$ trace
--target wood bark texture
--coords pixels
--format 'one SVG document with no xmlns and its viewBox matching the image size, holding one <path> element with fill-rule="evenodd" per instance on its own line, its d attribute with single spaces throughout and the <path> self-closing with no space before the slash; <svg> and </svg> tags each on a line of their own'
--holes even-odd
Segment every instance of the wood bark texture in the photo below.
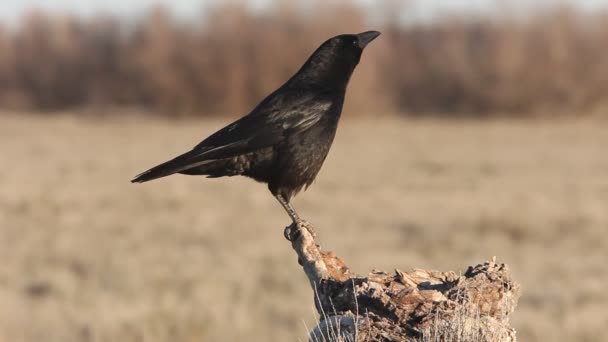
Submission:
<svg viewBox="0 0 608 342">
<path fill-rule="evenodd" d="M 298 256 L 298 260 L 309 280 L 314 293 L 315 306 L 320 316 L 319 323 L 310 333 L 309 341 L 407 341 L 427 341 L 516 342 L 515 330 L 509 325 L 509 316 L 515 309 L 519 292 L 519 285 L 513 281 L 507 265 L 497 263 L 493 260 L 474 266 L 469 266 L 462 275 L 452 271 L 444 272 L 418 269 L 408 272 L 397 270 L 393 272 L 375 271 L 364 277 L 353 274 L 343 261 L 332 252 L 325 252 L 317 245 L 311 224 L 303 223 L 286 227 L 286 234 Z"/>
</svg>

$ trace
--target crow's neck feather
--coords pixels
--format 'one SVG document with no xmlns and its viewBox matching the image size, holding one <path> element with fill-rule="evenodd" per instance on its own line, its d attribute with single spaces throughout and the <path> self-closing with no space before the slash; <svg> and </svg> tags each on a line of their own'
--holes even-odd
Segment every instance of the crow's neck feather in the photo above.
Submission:
<svg viewBox="0 0 608 342">
<path fill-rule="evenodd" d="M 311 56 L 294 76 L 290 79 L 288 83 L 294 86 L 304 87 L 309 86 L 313 87 L 330 88 L 345 91 L 351 76 L 358 62 L 355 58 L 340 57 L 332 55 L 328 56 L 324 54 L 322 55 L 316 53 Z"/>
</svg>

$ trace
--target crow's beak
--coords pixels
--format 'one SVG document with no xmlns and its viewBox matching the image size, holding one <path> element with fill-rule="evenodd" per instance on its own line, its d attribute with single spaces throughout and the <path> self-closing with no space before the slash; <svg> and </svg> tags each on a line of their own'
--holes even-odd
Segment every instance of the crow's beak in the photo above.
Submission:
<svg viewBox="0 0 608 342">
<path fill-rule="evenodd" d="M 361 49 L 365 48 L 368 44 L 380 35 L 381 33 L 377 31 L 368 31 L 358 34 L 357 33 L 358 44 Z"/>
</svg>

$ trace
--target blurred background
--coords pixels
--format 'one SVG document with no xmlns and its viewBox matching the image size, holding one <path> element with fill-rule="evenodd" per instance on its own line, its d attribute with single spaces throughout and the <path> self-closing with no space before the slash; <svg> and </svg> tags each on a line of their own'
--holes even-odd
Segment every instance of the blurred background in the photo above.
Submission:
<svg viewBox="0 0 608 342">
<path fill-rule="evenodd" d="M 311 290 L 282 231 L 290 220 L 263 185 L 241 178 L 207 180 L 200 177 L 175 176 L 142 185 L 129 185 L 130 177 L 191 147 L 211 133 L 244 114 L 291 76 L 319 44 L 333 35 L 375 29 L 384 34 L 367 48 L 350 84 L 341 123 L 334 145 L 314 186 L 293 201 L 300 214 L 315 225 L 322 245 L 342 256 L 356 273 L 365 274 L 373 268 L 460 270 L 493 257 L 509 265 L 524 291 L 512 320 L 521 341 L 608 341 L 608 267 L 608 130 L 608 0 L 553 1 L 448 0 L 270 1 L 27 0 L 2 0 L 0 4 L 0 191 L 0 341 L 303 341 L 316 320 Z"/>
</svg>

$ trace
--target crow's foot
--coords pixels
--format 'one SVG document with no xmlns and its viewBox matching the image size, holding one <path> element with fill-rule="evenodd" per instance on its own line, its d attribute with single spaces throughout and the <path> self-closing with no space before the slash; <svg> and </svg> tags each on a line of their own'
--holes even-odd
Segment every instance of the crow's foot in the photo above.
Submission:
<svg viewBox="0 0 608 342">
<path fill-rule="evenodd" d="M 297 223 L 295 222 L 285 228 L 284 233 L 284 237 L 289 241 L 295 241 L 300 235 L 301 229 L 305 229 L 312 235 L 313 239 L 316 238 L 316 233 L 312 224 L 304 220 L 299 220 Z"/>
</svg>

